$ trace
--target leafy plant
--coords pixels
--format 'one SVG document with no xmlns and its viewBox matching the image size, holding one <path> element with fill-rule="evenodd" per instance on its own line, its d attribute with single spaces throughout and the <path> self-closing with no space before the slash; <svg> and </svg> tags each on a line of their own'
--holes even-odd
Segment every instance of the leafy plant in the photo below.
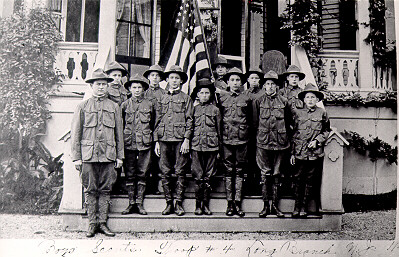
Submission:
<svg viewBox="0 0 399 257">
<path fill-rule="evenodd" d="M 56 158 L 52 158 L 50 153 L 40 142 L 40 133 L 45 132 L 45 125 L 50 116 L 48 105 L 49 95 L 53 92 L 53 88 L 59 80 L 53 68 L 57 51 L 57 42 L 61 41 L 61 36 L 55 24 L 49 11 L 42 9 L 33 9 L 28 12 L 24 12 L 20 9 L 10 17 L 0 19 L 0 155 L 0 209 L 4 210 L 19 205 L 30 205 L 29 210 L 40 208 L 46 210 L 53 208 L 59 202 L 62 183 L 61 155 Z"/>
</svg>

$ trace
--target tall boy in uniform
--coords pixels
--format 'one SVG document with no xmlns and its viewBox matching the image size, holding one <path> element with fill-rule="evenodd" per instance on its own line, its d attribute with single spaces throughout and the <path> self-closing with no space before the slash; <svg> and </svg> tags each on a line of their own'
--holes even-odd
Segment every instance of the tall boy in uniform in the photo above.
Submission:
<svg viewBox="0 0 399 257">
<path fill-rule="evenodd" d="M 272 70 L 264 75 L 265 82 L 264 85 L 265 94 L 260 98 L 255 100 L 254 105 L 254 122 L 257 129 L 257 141 L 256 160 L 261 173 L 262 196 L 264 203 L 263 210 L 259 213 L 259 217 L 265 217 L 272 212 L 279 217 L 284 217 L 284 214 L 280 211 L 278 206 L 279 200 L 278 191 L 280 183 L 280 167 L 287 149 L 290 145 L 288 136 L 289 126 L 291 122 L 291 118 L 290 108 L 288 104 L 288 100 L 277 92 L 278 74 Z M 269 185 L 272 185 L 272 204 L 270 211 L 268 193 Z"/>
<path fill-rule="evenodd" d="M 92 78 L 85 81 L 90 84 L 93 91 L 93 96 L 78 105 L 73 118 L 71 131 L 72 145 L 72 158 L 75 163 L 76 169 L 80 171 L 81 182 L 84 188 L 85 202 L 87 209 L 89 224 L 89 228 L 86 237 L 93 237 L 97 231 L 104 233 L 107 237 L 116 235 L 106 226 L 110 203 L 110 193 L 116 178 L 115 168 L 120 168 L 123 163 L 124 154 L 123 141 L 123 125 L 122 118 L 119 106 L 115 103 L 107 98 L 107 91 L 108 83 L 113 80 L 104 73 L 102 69 L 98 69 L 93 72 Z"/>
<path fill-rule="evenodd" d="M 194 107 L 194 126 L 193 137 L 191 142 L 192 150 L 192 161 L 191 170 L 196 183 L 195 189 L 196 207 L 194 214 L 197 215 L 210 215 L 212 214 L 209 208 L 209 204 L 211 188 L 210 181 L 215 173 L 216 158 L 219 151 L 221 134 L 221 115 L 218 107 L 213 104 L 215 95 L 215 88 L 209 79 L 200 79 L 197 83 L 191 95 L 193 100 L 198 99 L 199 104 Z"/>
<path fill-rule="evenodd" d="M 305 86 L 303 91 L 298 94 L 298 98 L 304 102 L 304 108 L 294 110 L 294 121 L 293 132 L 291 164 L 295 164 L 297 168 L 294 175 L 295 179 L 295 208 L 292 214 L 293 217 L 306 217 L 308 213 L 308 205 L 311 195 L 313 195 L 316 183 L 315 178 L 320 176 L 321 169 L 324 155 L 324 146 L 329 134 L 331 130 L 330 123 L 326 110 L 315 105 L 324 98 L 324 94 L 318 90 L 317 86 L 310 83 Z M 316 207 L 316 212 L 319 210 Z"/>
<path fill-rule="evenodd" d="M 216 81 L 215 82 L 216 91 L 217 93 L 221 92 L 225 92 L 229 91 L 228 85 L 227 84 L 223 79 L 223 77 L 231 67 L 231 66 L 224 57 L 220 56 L 218 56 L 216 60 L 212 65 L 212 68 L 214 71 Z"/>
<path fill-rule="evenodd" d="M 125 88 L 122 81 L 123 77 L 127 77 L 129 75 L 126 69 L 119 63 L 114 60 L 105 66 L 105 72 L 109 77 L 113 79 L 113 81 L 109 83 L 107 90 L 107 97 L 116 103 L 120 106 L 122 103 L 128 99 L 129 92 Z M 122 168 L 118 168 L 120 169 L 116 169 L 117 174 L 117 178 L 113 187 L 113 193 L 119 194 L 123 194 L 126 192 L 125 190 L 123 181 L 121 177 L 122 172 Z"/>
<path fill-rule="evenodd" d="M 109 85 L 108 89 L 107 90 L 109 99 L 115 102 L 120 106 L 122 103 L 128 99 L 129 91 L 125 89 L 125 88 L 122 81 L 123 77 L 127 77 L 129 75 L 127 71 L 122 65 L 115 61 L 112 62 L 105 66 L 105 72 L 109 77 L 114 79 Z"/>
<path fill-rule="evenodd" d="M 147 214 L 143 206 L 144 195 L 146 187 L 148 171 L 150 166 L 153 140 L 153 133 L 155 122 L 155 110 L 153 102 L 144 98 L 144 92 L 148 87 L 148 80 L 140 75 L 136 74 L 125 83 L 126 89 L 130 91 L 132 95 L 129 99 L 122 104 L 121 109 L 125 120 L 124 135 L 125 161 L 126 187 L 128 191 L 129 203 L 128 207 L 122 213 L 123 215 L 127 214 L 136 213 L 143 215 Z"/>
<path fill-rule="evenodd" d="M 144 97 L 152 101 L 155 107 L 159 106 L 160 101 L 162 96 L 167 92 L 160 87 L 160 82 L 164 80 L 164 72 L 162 67 L 158 65 L 153 65 L 147 70 L 142 75 L 149 80 L 149 85 L 148 89 L 144 92 Z M 159 157 L 155 154 L 151 154 L 151 165 L 150 171 L 151 175 L 149 184 L 151 188 L 150 189 L 154 190 L 156 194 L 161 193 L 158 191 L 159 177 L 161 173 L 159 166 Z M 153 142 L 152 150 L 155 150 L 155 142 Z"/>
<path fill-rule="evenodd" d="M 185 214 L 182 204 L 183 200 L 185 175 L 189 158 L 190 140 L 192 136 L 193 124 L 193 104 L 191 99 L 188 95 L 181 91 L 181 87 L 188 79 L 187 75 L 179 66 L 173 65 L 165 74 L 168 89 L 167 93 L 162 96 L 157 109 L 156 122 L 156 128 L 154 133 L 155 149 L 156 154 L 161 157 L 159 164 L 161 172 L 161 180 L 167 205 L 162 214 L 169 215 L 174 211 L 176 215 L 180 216 Z M 173 207 L 173 201 L 171 183 L 171 177 L 173 169 L 177 177 L 176 188 L 176 200 L 175 207 Z"/>
<path fill-rule="evenodd" d="M 251 112 L 252 106 L 250 98 L 246 95 L 242 93 L 243 89 L 243 83 L 245 80 L 245 76 L 240 69 L 234 67 L 227 72 L 224 79 L 230 88 L 230 92 L 220 94 L 220 101 L 221 106 L 223 134 L 222 139 L 222 157 L 225 168 L 225 176 L 226 196 L 228 203 L 226 215 L 231 216 L 237 214 L 242 217 L 246 215 L 241 207 L 242 199 L 242 191 L 244 172 L 247 162 L 247 145 L 249 138 L 248 134 L 252 116 Z"/>
</svg>

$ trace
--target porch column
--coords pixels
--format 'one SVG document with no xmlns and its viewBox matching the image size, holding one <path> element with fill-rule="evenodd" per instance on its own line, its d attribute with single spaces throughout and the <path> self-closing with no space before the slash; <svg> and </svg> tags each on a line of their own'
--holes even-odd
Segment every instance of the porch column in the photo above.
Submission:
<svg viewBox="0 0 399 257">
<path fill-rule="evenodd" d="M 364 40 L 369 34 L 370 30 L 369 26 L 362 25 L 362 23 L 370 24 L 369 11 L 369 1 L 367 0 L 365 1 L 358 1 L 356 5 L 357 11 L 357 18 L 359 25 L 359 29 L 357 43 L 357 47 L 359 51 L 358 74 L 359 78 L 358 78 L 360 90 L 363 91 L 373 91 L 373 67 L 372 50 L 371 45 L 366 43 Z"/>
<path fill-rule="evenodd" d="M 98 54 L 96 62 L 94 68 L 104 68 L 106 62 L 115 61 L 116 32 L 116 16 L 117 0 L 101 0 L 100 3 L 99 26 L 98 50 Z"/>
<path fill-rule="evenodd" d="M 399 3 L 398 1 L 394 1 L 394 10 L 395 24 L 399 24 Z M 395 26 L 395 34 L 396 42 L 399 42 L 399 25 Z M 399 60 L 399 52 L 397 48 L 396 53 L 396 60 Z M 399 213 L 397 210 L 396 215 L 396 221 L 399 221 Z M 399 238 L 399 231 L 397 228 L 396 231 L 396 238 Z M 397 69 L 397 72 L 396 77 L 399 78 L 399 69 Z M 399 185 L 399 176 L 397 176 L 397 185 Z M 397 204 L 399 201 L 399 192 L 397 195 Z"/>
</svg>

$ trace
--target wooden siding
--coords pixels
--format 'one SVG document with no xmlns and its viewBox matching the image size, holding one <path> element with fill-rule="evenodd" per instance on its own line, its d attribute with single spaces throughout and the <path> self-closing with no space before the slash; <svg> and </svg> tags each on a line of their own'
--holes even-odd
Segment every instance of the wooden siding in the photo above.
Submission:
<svg viewBox="0 0 399 257">
<path fill-rule="evenodd" d="M 339 0 L 325 0 L 322 9 L 322 19 L 321 23 L 323 39 L 323 49 L 340 49 L 340 34 L 339 13 Z"/>
</svg>

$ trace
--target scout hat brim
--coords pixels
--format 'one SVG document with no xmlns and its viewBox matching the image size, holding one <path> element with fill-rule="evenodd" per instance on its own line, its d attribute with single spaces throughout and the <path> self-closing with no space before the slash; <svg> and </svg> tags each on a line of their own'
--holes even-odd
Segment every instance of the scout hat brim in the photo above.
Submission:
<svg viewBox="0 0 399 257">
<path fill-rule="evenodd" d="M 137 74 L 136 74 L 128 80 L 124 85 L 124 86 L 128 91 L 132 83 L 138 83 L 142 84 L 144 90 L 147 90 L 149 86 L 148 80 L 141 76 L 140 76 Z"/>
<path fill-rule="evenodd" d="M 241 82 L 243 85 L 246 81 L 246 77 L 245 74 L 244 74 L 237 68 L 233 68 L 229 70 L 223 77 L 223 82 L 224 80 L 227 84 L 227 82 L 231 75 L 237 75 L 241 78 Z"/>
<path fill-rule="evenodd" d="M 228 69 L 232 67 L 232 65 L 226 62 L 217 62 L 211 65 L 211 66 L 214 71 L 218 65 L 220 65 L 224 66 Z"/>
<path fill-rule="evenodd" d="M 287 70 L 288 71 L 286 71 L 282 74 L 281 75 L 283 79 L 287 79 L 285 78 L 291 74 L 296 74 L 298 75 L 300 80 L 303 80 L 305 78 L 305 74 L 304 73 L 300 71 L 299 67 L 298 67 L 295 65 L 290 65 Z"/>
<path fill-rule="evenodd" d="M 320 102 L 321 101 L 324 99 L 324 93 L 321 92 L 316 90 L 305 90 L 298 93 L 298 98 L 303 101 L 305 96 L 307 93 L 311 93 L 315 94 L 317 98 L 318 98 Z"/>
<path fill-rule="evenodd" d="M 94 78 L 88 79 L 84 82 L 92 84 L 94 82 L 100 80 L 104 80 L 108 82 L 106 83 L 109 83 L 115 80 L 113 78 L 105 77 L 103 78 Z"/>
<path fill-rule="evenodd" d="M 199 91 L 203 88 L 208 88 L 210 90 L 211 94 L 211 98 L 215 93 L 216 89 L 213 82 L 208 81 L 210 82 L 201 83 L 197 82 L 197 84 L 195 88 L 194 87 L 192 94 L 191 92 L 191 97 L 194 101 L 197 97 L 197 95 Z"/>
<path fill-rule="evenodd" d="M 108 77 L 108 76 L 100 67 L 92 72 L 92 77 L 84 81 L 87 83 L 89 83 L 91 84 L 96 81 L 99 80 L 103 80 L 107 81 L 107 83 L 111 82 L 115 79 Z"/>
<path fill-rule="evenodd" d="M 188 77 L 186 73 L 182 71 L 168 71 L 164 73 L 164 76 L 166 80 L 170 74 L 175 73 L 179 75 L 182 81 L 181 85 L 182 83 L 183 85 L 186 81 L 187 82 Z"/>
<path fill-rule="evenodd" d="M 164 80 L 165 78 L 165 74 L 161 67 L 157 65 L 154 65 L 152 66 L 147 70 L 143 73 L 143 76 L 147 78 L 149 77 L 147 76 L 149 76 L 151 72 L 158 72 L 159 76 L 160 74 L 161 80 Z"/>
<path fill-rule="evenodd" d="M 110 65 L 109 63 L 105 69 L 105 73 L 109 75 L 113 70 L 118 70 L 122 72 L 122 76 L 128 76 L 129 74 L 127 70 L 120 64 L 117 62 L 111 62 Z"/>
</svg>

